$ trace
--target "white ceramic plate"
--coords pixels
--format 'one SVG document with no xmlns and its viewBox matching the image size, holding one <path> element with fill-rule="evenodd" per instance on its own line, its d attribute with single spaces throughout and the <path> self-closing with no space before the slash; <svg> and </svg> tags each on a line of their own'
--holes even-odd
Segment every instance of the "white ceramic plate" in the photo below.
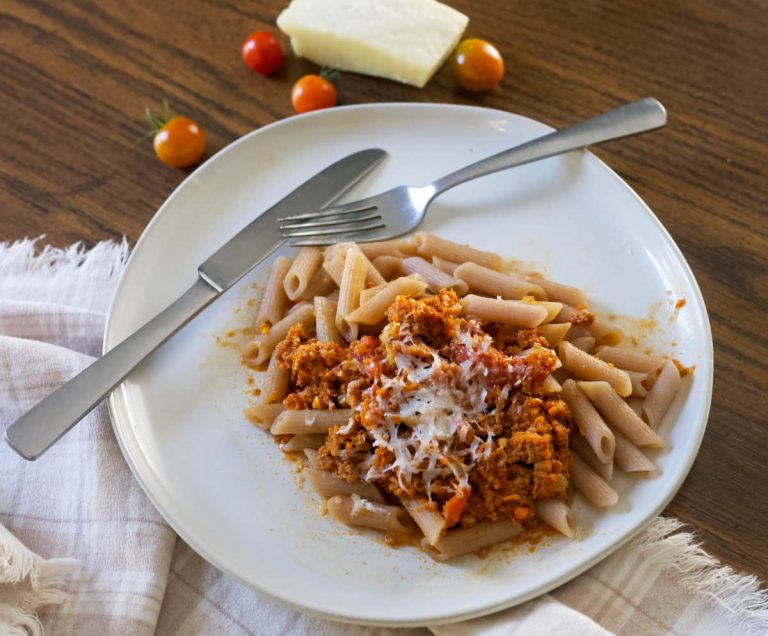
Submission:
<svg viewBox="0 0 768 636">
<path fill-rule="evenodd" d="M 660 431 L 670 444 L 655 456 L 660 470 L 648 479 L 615 479 L 621 502 L 613 509 L 596 513 L 576 499 L 579 540 L 552 540 L 531 554 L 526 549 L 496 551 L 483 561 L 471 556 L 449 564 L 436 564 L 413 548 L 388 549 L 377 533 L 347 530 L 318 513 L 317 497 L 297 483 L 294 467 L 265 434 L 247 423 L 241 413 L 249 402 L 236 348 L 217 345 L 216 337 L 247 323 L 253 283 L 264 279 L 264 269 L 255 271 L 141 366 L 110 398 L 115 433 L 136 478 L 176 532 L 207 560 L 255 589 L 309 611 L 340 620 L 373 624 L 413 625 L 460 620 L 515 605 L 568 581 L 616 549 L 666 506 L 689 472 L 705 429 L 711 395 L 712 345 L 706 310 L 696 282 L 681 253 L 654 215 L 624 182 L 592 154 L 580 152 L 526 166 L 466 184 L 442 196 L 433 206 L 423 227 L 442 236 L 538 264 L 555 279 L 584 288 L 597 305 L 616 314 L 655 318 L 654 344 L 697 368 Z M 119 287 L 108 318 L 105 347 L 112 347 L 194 283 L 198 264 L 252 218 L 320 169 L 355 150 L 384 147 L 391 157 L 347 199 L 405 183 L 420 185 L 473 161 L 549 131 L 543 124 L 504 112 L 457 106 L 395 104 L 340 108 L 282 121 L 250 134 L 225 149 L 190 176 L 163 205 L 137 244 Z M 673 306 L 682 297 L 687 302 L 679 312 Z"/>
</svg>

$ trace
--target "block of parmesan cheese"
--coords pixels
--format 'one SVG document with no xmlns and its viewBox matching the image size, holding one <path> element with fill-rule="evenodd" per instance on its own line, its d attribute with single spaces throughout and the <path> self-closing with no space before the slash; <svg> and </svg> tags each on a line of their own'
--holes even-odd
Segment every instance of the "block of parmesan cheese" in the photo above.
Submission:
<svg viewBox="0 0 768 636">
<path fill-rule="evenodd" d="M 388 78 L 416 86 L 423 87 L 457 44 L 468 22 L 468 18 L 458 11 L 434 0 L 293 0 L 277 19 L 278 27 L 289 36 L 295 53 L 318 64 L 349 71 Z"/>
</svg>

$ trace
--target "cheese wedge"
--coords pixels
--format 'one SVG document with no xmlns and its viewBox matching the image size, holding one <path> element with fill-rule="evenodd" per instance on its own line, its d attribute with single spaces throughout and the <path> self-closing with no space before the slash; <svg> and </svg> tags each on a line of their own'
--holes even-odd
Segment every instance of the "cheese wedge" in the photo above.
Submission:
<svg viewBox="0 0 768 636">
<path fill-rule="evenodd" d="M 293 0 L 277 19 L 277 26 L 289 36 L 294 53 L 318 64 L 349 71 L 388 78 L 416 86 L 423 87 L 457 44 L 468 22 L 468 18 L 458 11 L 434 0 Z"/>
</svg>

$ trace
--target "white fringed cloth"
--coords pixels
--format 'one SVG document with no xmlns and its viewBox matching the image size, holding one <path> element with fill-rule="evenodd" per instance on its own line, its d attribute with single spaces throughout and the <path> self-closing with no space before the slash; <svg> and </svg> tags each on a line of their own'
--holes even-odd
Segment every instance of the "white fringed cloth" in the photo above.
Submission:
<svg viewBox="0 0 768 636">
<path fill-rule="evenodd" d="M 28 464 L 0 442 L 0 635 L 49 635 L 252 634 L 266 635 L 429 634 L 427 629 L 393 630 L 348 626 L 322 620 L 276 605 L 214 569 L 177 538 L 131 476 L 114 438 L 106 410 L 102 405 L 37 462 Z M 465 623 L 429 628 L 437 636 L 544 634 L 585 635 L 613 633 L 630 635 L 768 633 L 768 596 L 754 577 L 737 573 L 706 554 L 676 519 L 660 517 L 622 549 L 582 576 L 545 596 L 503 613 Z M 0 424 L 2 429 L 90 362 L 100 352 L 106 310 L 128 254 L 127 244 L 102 243 L 87 252 L 77 245 L 65 250 L 43 248 L 33 240 L 0 245 Z"/>
</svg>

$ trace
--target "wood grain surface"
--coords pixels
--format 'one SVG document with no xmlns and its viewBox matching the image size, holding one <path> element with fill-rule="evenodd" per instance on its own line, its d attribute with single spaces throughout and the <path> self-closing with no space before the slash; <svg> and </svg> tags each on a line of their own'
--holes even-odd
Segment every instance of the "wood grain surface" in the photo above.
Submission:
<svg viewBox="0 0 768 636">
<path fill-rule="evenodd" d="M 716 356 L 714 399 L 707 433 L 691 474 L 667 511 L 696 527 L 707 549 L 728 563 L 768 580 L 768 367 L 768 223 L 765 216 L 768 199 L 768 4 L 759 0 L 595 0 L 588 2 L 505 0 L 447 0 L 471 18 L 467 34 L 496 42 L 508 65 L 502 86 L 485 95 L 458 92 L 445 66 L 423 90 L 347 73 L 337 82 L 341 104 L 404 101 L 474 104 L 507 110 L 560 126 L 640 97 L 654 95 L 669 109 L 669 125 L 658 133 L 602 147 L 595 151 L 645 199 L 680 246 L 701 285 L 712 321 Z M 242 64 L 239 49 L 249 32 L 275 28 L 275 18 L 288 1 L 186 0 L 146 1 L 126 0 L 21 2 L 4 0 L 0 12 L 0 241 L 46 234 L 46 241 L 62 246 L 81 239 L 87 246 L 107 238 L 136 240 L 158 207 L 187 174 L 161 165 L 154 157 L 142 112 L 167 97 L 176 111 L 193 117 L 206 128 L 208 156 L 251 130 L 292 114 L 289 94 L 294 79 L 317 68 L 290 55 L 285 69 L 272 79 L 255 75 Z"/>
</svg>

